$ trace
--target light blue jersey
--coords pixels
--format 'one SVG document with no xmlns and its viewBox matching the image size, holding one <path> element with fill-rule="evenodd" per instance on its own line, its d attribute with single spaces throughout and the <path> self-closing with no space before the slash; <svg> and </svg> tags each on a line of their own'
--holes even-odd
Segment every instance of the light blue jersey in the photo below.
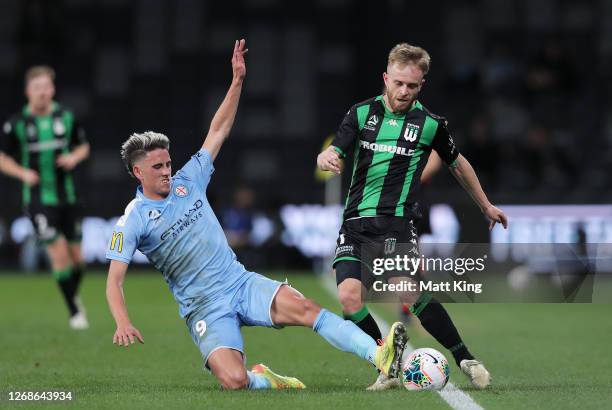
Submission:
<svg viewBox="0 0 612 410">
<path fill-rule="evenodd" d="M 236 256 L 229 246 L 223 231 L 206 198 L 206 189 L 214 170 L 211 155 L 203 148 L 191 158 L 183 168 L 178 171 L 172 179 L 171 190 L 167 198 L 160 200 L 152 200 L 145 197 L 140 185 L 137 190 L 136 198 L 129 203 L 124 214 L 116 224 L 106 255 L 107 259 L 129 263 L 136 249 L 140 250 L 163 275 L 179 305 L 180 316 L 185 317 L 194 310 L 209 306 L 217 301 L 222 303 L 223 297 L 237 288 L 255 274 L 246 270 L 243 265 L 236 260 Z"/>
</svg>

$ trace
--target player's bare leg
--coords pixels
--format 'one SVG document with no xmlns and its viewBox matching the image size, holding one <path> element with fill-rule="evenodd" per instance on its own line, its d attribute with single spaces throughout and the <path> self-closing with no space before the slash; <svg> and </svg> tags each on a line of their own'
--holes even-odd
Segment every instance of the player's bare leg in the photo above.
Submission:
<svg viewBox="0 0 612 410">
<path fill-rule="evenodd" d="M 386 390 L 398 387 L 401 385 L 401 381 L 397 378 L 390 378 L 381 372 L 375 382 L 366 389 L 370 391 L 377 391 Z M 405 294 L 400 294 L 399 296 L 402 301 L 407 301 L 414 302 L 413 297 L 414 296 L 409 293 Z M 405 280 L 409 278 L 399 278 L 393 277 L 388 279 L 390 283 L 396 283 L 401 280 Z"/>
<path fill-rule="evenodd" d="M 213 375 L 217 378 L 224 389 L 232 390 L 243 389 L 248 387 L 249 382 L 246 369 L 244 365 L 242 353 L 236 350 L 225 348 L 221 348 L 212 352 L 208 359 L 207 363 Z"/>
<path fill-rule="evenodd" d="M 352 278 L 347 278 L 338 285 L 338 294 L 339 300 L 343 308 L 345 318 L 351 319 L 363 330 L 377 341 L 383 339 L 378 326 L 367 310 L 362 297 L 365 292 L 365 288 L 360 280 Z M 387 390 L 398 386 L 401 384 L 398 379 L 390 378 L 384 373 L 380 372 L 375 382 L 366 389 L 369 390 Z M 358 314 L 365 309 L 364 314 Z M 362 316 L 368 317 L 362 320 Z"/>
<path fill-rule="evenodd" d="M 287 285 L 282 285 L 274 299 L 271 309 L 271 317 L 274 324 L 288 326 L 294 325 L 311 327 L 333 346 L 340 350 L 352 353 L 370 362 L 383 372 L 391 377 L 397 377 L 399 370 L 399 363 L 407 340 L 407 336 L 403 324 L 397 322 L 393 325 L 388 337 L 378 347 L 375 341 L 352 322 L 348 320 L 344 320 L 338 316 L 322 308 L 315 302 L 304 297 L 301 293 Z"/>
<path fill-rule="evenodd" d="M 375 340 L 382 340 L 382 335 L 378 325 L 370 313 L 366 304 L 364 303 L 362 295 L 366 294 L 366 290 L 361 281 L 353 277 L 344 277 L 347 272 L 356 269 L 360 271 L 361 267 L 360 263 L 340 261 L 336 266 L 341 270 L 341 275 L 345 278 L 338 283 L 338 296 L 343 308 L 343 312 L 344 318 L 352 321 L 362 330 Z M 336 276 L 337 272 L 335 269 L 334 273 Z"/>
<path fill-rule="evenodd" d="M 338 297 L 343 309 L 343 312 L 347 315 L 351 315 L 359 311 L 363 308 L 364 304 L 362 300 L 362 296 L 363 286 L 361 282 L 353 278 L 347 278 L 338 285 Z"/>
<path fill-rule="evenodd" d="M 241 352 L 230 348 L 219 348 L 211 353 L 207 363 L 213 374 L 219 381 L 222 387 L 227 390 L 250 389 L 254 390 L 261 389 L 302 389 L 306 386 L 297 379 L 278 375 L 273 372 L 266 366 L 262 364 L 254 365 L 252 371 L 247 371 L 244 365 L 244 360 Z"/>
<path fill-rule="evenodd" d="M 315 302 L 306 298 L 297 290 L 287 285 L 282 285 L 275 297 L 271 307 L 271 317 L 274 324 L 285 326 L 298 326 L 313 327 L 316 319 L 322 308 Z"/>
</svg>

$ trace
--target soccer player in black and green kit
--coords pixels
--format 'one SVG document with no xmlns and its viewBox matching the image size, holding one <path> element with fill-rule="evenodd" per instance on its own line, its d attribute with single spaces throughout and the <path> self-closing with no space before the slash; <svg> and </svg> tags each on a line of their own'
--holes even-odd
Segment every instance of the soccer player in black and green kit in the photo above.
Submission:
<svg viewBox="0 0 612 410">
<path fill-rule="evenodd" d="M 390 241 L 401 243 L 417 243 L 415 220 L 419 216 L 416 195 L 420 186 L 420 178 L 431 151 L 435 150 L 464 189 L 468 192 L 487 218 L 491 221 L 490 230 L 497 221 L 506 227 L 507 219 L 503 212 L 489 202 L 471 165 L 457 150 L 444 118 L 430 112 L 417 99 L 430 65 L 430 55 L 422 48 L 403 43 L 395 46 L 389 53 L 387 70 L 383 75 L 385 86 L 383 94 L 354 105 L 346 114 L 330 147 L 319 154 L 317 161 L 319 169 L 341 173 L 341 161 L 349 150 L 354 149 L 353 175 L 346 203 L 334 261 L 339 297 L 345 316 L 353 321 L 374 339 L 380 339 L 381 332 L 362 299 L 362 293 L 370 284 L 362 275 L 361 263 L 368 263 L 362 260 L 361 250 L 363 245 L 378 245 Z M 429 333 L 452 353 L 457 364 L 476 388 L 486 388 L 490 383 L 490 375 L 482 363 L 471 355 L 445 309 L 431 294 L 416 294 L 410 309 Z M 370 390 L 382 390 L 398 385 L 397 381 L 388 379 L 381 374 Z"/>
<path fill-rule="evenodd" d="M 81 232 L 81 218 L 72 174 L 73 168 L 89 156 L 89 147 L 84 130 L 75 119 L 74 115 L 53 100 L 55 74 L 53 68 L 46 66 L 34 66 L 25 73 L 25 92 L 28 103 L 20 112 L 9 119 L 3 126 L 3 132 L 0 141 L 0 171 L 24 182 L 22 193 L 24 210 L 31 219 L 40 242 L 45 245 L 54 276 L 61 290 L 70 313 L 69 326 L 74 329 L 86 329 L 89 325 L 83 308 L 78 297 L 78 290 L 83 274 L 83 261 L 80 250 Z"/>
</svg>

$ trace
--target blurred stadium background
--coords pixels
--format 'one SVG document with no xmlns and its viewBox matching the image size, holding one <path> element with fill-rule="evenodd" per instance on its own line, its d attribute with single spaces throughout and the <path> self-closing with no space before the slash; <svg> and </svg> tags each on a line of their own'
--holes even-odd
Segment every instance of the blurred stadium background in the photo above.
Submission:
<svg viewBox="0 0 612 410">
<path fill-rule="evenodd" d="M 85 125 L 93 149 L 90 159 L 75 172 L 89 221 L 85 228 L 85 254 L 90 263 L 102 263 L 105 238 L 91 233 L 110 229 L 109 220 L 120 215 L 134 193 L 135 183 L 127 177 L 118 154 L 120 144 L 132 131 L 157 130 L 171 136 L 174 164 L 180 166 L 196 150 L 230 79 L 230 52 L 234 39 L 244 37 L 250 50 L 246 84 L 233 133 L 218 158 L 209 197 L 243 259 L 253 268 L 312 268 L 311 257 L 321 257 L 333 250 L 339 209 L 301 208 L 306 204 L 324 204 L 326 186 L 314 177 L 315 160 L 325 137 L 334 132 L 349 106 L 380 92 L 388 49 L 405 40 L 428 49 L 434 62 L 420 99 L 429 109 L 447 117 L 461 152 L 472 162 L 489 196 L 496 204 L 610 204 L 612 197 L 612 25 L 612 4 L 608 1 L 533 0 L 508 2 L 501 0 L 420 2 L 325 0 L 287 4 L 278 0 L 243 0 L 230 3 L 192 0 L 3 0 L 0 4 L 0 116 L 6 118 L 24 104 L 22 73 L 33 64 L 48 63 L 57 70 L 57 100 L 72 108 Z M 451 241 L 489 242 L 489 235 L 476 207 L 445 170 L 427 188 L 427 201 L 447 207 L 433 216 L 432 225 L 453 230 Z M 24 255 L 20 243 L 27 240 L 28 228 L 14 222 L 20 215 L 19 183 L 0 176 L 2 202 L 0 216 L 0 267 L 36 269 L 33 244 Z M 612 236 L 612 212 L 607 207 L 597 211 L 598 227 L 591 241 L 599 243 Z M 334 227 L 322 233 L 308 221 Z M 592 217 L 587 210 L 579 210 L 578 219 Z M 301 207 L 282 210 L 290 203 Z"/>
<path fill-rule="evenodd" d="M 247 39 L 247 77 L 234 130 L 218 158 L 208 196 L 244 265 L 281 280 L 288 276 L 292 284 L 327 307 L 340 313 L 338 302 L 310 272 L 331 270 L 325 258 L 333 251 L 341 214 L 340 198 L 347 188 L 350 173 L 324 183 L 315 177 L 316 155 L 352 104 L 380 93 L 389 48 L 404 40 L 428 49 L 434 61 L 420 100 L 435 113 L 446 115 L 459 148 L 474 166 L 490 199 L 509 213 L 511 230 L 489 232 L 476 206 L 444 169 L 426 187 L 425 200 L 431 204 L 429 242 L 573 242 L 612 243 L 612 2 L 606 0 L 485 0 L 436 2 L 323 0 L 290 3 L 279 0 L 236 0 L 229 2 L 190 0 L 0 0 L 0 119 L 4 120 L 25 105 L 23 75 L 30 65 L 46 63 L 57 69 L 57 100 L 72 108 L 85 127 L 92 147 L 91 158 L 76 170 L 79 193 L 85 204 L 84 253 L 89 265 L 82 292 L 92 326 L 87 332 L 73 332 L 66 325 L 65 311 L 41 251 L 21 216 L 19 182 L 0 175 L 0 311 L 0 395 L 10 390 L 74 390 L 79 408 L 194 408 L 206 403 L 214 407 L 333 408 L 381 407 L 380 396 L 362 390 L 374 377 L 371 367 L 329 347 L 306 328 L 273 333 L 267 329 L 244 329 L 250 365 L 260 360 L 281 372 L 301 377 L 309 387 L 308 391 L 229 394 L 218 390 L 216 380 L 203 374 L 199 355 L 177 317 L 176 306 L 160 277 L 145 265 L 125 282 L 131 316 L 148 342 L 124 352 L 110 344 L 114 326 L 104 298 L 105 248 L 115 220 L 133 197 L 136 183 L 128 178 L 119 157 L 119 146 L 133 131 L 156 130 L 170 135 L 175 170 L 197 149 L 230 80 L 230 54 L 234 39 Z M 446 306 L 472 348 L 494 373 L 494 389 L 475 392 L 453 366 L 451 380 L 485 408 L 609 408 L 611 373 L 609 304 L 477 304 L 457 303 Z M 410 395 L 397 390 L 384 395 L 386 407 L 449 408 L 437 394 Z M 443 348 L 414 323 L 410 330 L 413 346 Z M 397 306 L 389 304 L 374 308 L 387 321 L 397 320 Z M 524 281 L 524 269 L 514 270 L 516 282 Z M 601 300 L 610 301 L 610 280 Z"/>
</svg>

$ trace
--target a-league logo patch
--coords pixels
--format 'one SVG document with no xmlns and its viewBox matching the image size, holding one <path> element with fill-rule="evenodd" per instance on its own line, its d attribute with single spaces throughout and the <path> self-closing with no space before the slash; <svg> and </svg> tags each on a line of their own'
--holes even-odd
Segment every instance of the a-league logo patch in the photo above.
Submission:
<svg viewBox="0 0 612 410">
<path fill-rule="evenodd" d="M 180 197 L 184 197 L 188 195 L 188 190 L 186 186 L 182 185 L 178 185 L 175 189 L 175 194 Z"/>
<path fill-rule="evenodd" d="M 386 238 L 384 244 L 384 253 L 386 254 L 390 254 L 394 252 L 396 247 L 396 238 Z"/>
<path fill-rule="evenodd" d="M 375 127 L 376 127 L 379 121 L 379 119 L 376 115 L 372 115 L 368 120 L 364 127 L 364 128 L 368 130 L 375 131 Z"/>
</svg>

